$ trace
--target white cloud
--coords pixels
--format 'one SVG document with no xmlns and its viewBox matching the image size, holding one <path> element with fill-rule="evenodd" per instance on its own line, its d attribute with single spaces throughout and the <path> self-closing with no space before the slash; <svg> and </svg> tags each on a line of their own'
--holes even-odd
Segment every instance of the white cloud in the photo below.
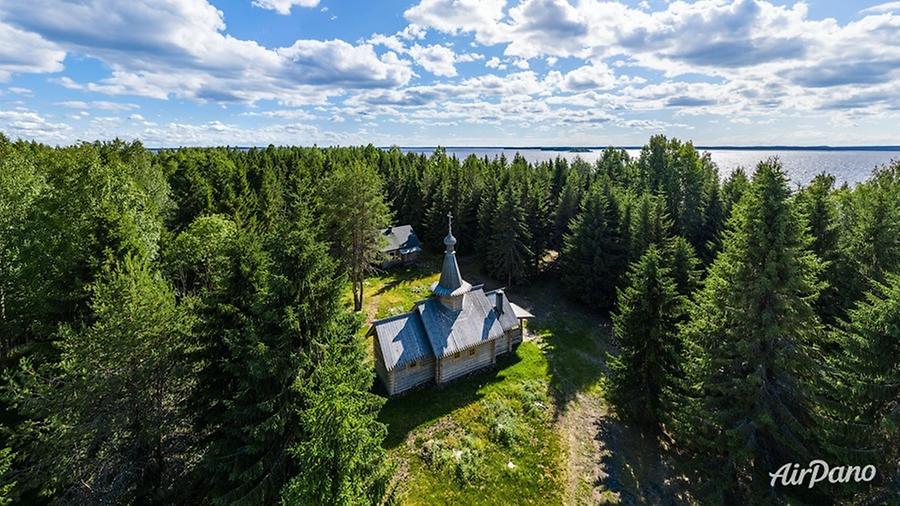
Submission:
<svg viewBox="0 0 900 506">
<path fill-rule="evenodd" d="M 869 7 L 861 10 L 860 13 L 865 14 L 878 14 L 896 11 L 900 11 L 900 2 L 894 1 L 880 4 Z"/>
<path fill-rule="evenodd" d="M 409 54 L 414 58 L 415 62 L 429 72 L 437 76 L 450 77 L 458 75 L 454 64 L 457 58 L 453 50 L 445 46 L 437 45 L 421 46 L 416 44 L 409 49 Z"/>
<path fill-rule="evenodd" d="M 573 70 L 565 74 L 562 84 L 563 89 L 567 91 L 583 91 L 591 89 L 609 89 L 616 85 L 616 78 L 611 69 L 602 63 L 589 64 Z"/>
<path fill-rule="evenodd" d="M 139 106 L 135 104 L 129 103 L 105 101 L 92 101 L 88 102 L 82 101 L 65 101 L 61 102 L 57 102 L 56 105 L 62 107 L 73 109 L 91 109 L 111 111 L 125 111 L 139 108 Z"/>
<path fill-rule="evenodd" d="M 316 116 L 305 110 L 301 109 L 276 109 L 274 110 L 255 112 L 256 111 L 242 113 L 241 116 L 258 117 L 262 117 L 301 120 L 311 120 L 316 118 Z"/>
<path fill-rule="evenodd" d="M 464 54 L 457 55 L 456 60 L 458 62 L 468 62 L 479 61 L 484 59 L 484 55 L 477 53 L 466 53 Z"/>
<path fill-rule="evenodd" d="M 289 15 L 292 7 L 295 6 L 309 8 L 315 7 L 319 4 L 319 0 L 253 0 L 251 5 L 269 10 L 273 10 L 282 15 Z M 327 8 L 323 8 L 323 12 L 327 11 Z"/>
<path fill-rule="evenodd" d="M 12 74 L 25 73 L 51 73 L 63 70 L 63 61 L 66 53 L 56 45 L 44 39 L 39 35 L 21 30 L 0 21 L 0 83 L 8 80 Z"/>
<path fill-rule="evenodd" d="M 37 139 L 47 142 L 58 142 L 66 137 L 71 128 L 68 124 L 51 122 L 41 115 L 28 109 L 20 108 L 13 110 L 0 110 L 0 130 L 7 132 L 10 136 L 28 140 Z"/>
<path fill-rule="evenodd" d="M 111 0 L 88 0 L 76 3 L 61 3 L 51 0 L 34 0 L 27 3 L 0 0 L 0 18 L 16 26 L 14 36 L 36 44 L 37 59 L 32 51 L 23 51 L 28 61 L 21 71 L 57 71 L 66 52 L 88 55 L 104 62 L 111 70 L 110 76 L 95 82 L 78 83 L 65 76 L 60 82 L 63 86 L 110 94 L 132 94 L 163 99 L 173 97 L 215 102 L 253 102 L 266 99 L 302 103 L 341 93 L 342 89 L 400 86 L 413 76 L 408 64 L 389 52 L 380 56 L 367 44 L 355 46 L 343 41 L 298 40 L 288 47 L 269 49 L 252 40 L 238 39 L 225 33 L 224 14 L 204 0 L 171 0 L 122 2 Z M 49 64 L 36 65 L 48 50 L 50 55 Z"/>
<path fill-rule="evenodd" d="M 421 26 L 411 23 L 403 30 L 397 33 L 397 36 L 405 40 L 420 40 L 425 38 L 427 34 L 427 30 Z"/>
<path fill-rule="evenodd" d="M 477 41 L 486 44 L 491 44 L 497 42 L 499 21 L 504 15 L 503 10 L 507 0 L 424 0 L 404 12 L 404 16 L 408 21 L 423 27 L 431 27 L 443 32 L 453 34 L 467 32 L 474 32 Z"/>
</svg>

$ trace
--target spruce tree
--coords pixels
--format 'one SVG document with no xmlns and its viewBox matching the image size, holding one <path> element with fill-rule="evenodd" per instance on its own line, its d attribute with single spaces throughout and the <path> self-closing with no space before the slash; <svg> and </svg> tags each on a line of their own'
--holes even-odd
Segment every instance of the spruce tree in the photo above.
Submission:
<svg viewBox="0 0 900 506">
<path fill-rule="evenodd" d="M 720 474 L 720 501 L 774 501 L 778 490 L 769 487 L 769 473 L 788 462 L 806 462 L 815 457 L 812 387 L 821 362 L 815 341 L 821 327 L 812 305 L 817 293 L 818 260 L 806 249 L 808 242 L 801 217 L 791 203 L 787 179 L 777 159 L 759 164 L 749 189 L 735 209 L 723 245 L 693 306 L 683 337 L 690 345 L 689 382 L 697 388 L 689 439 L 700 454 L 705 455 L 709 466 Z"/>
<path fill-rule="evenodd" d="M 529 240 L 527 244 L 529 254 L 528 261 L 528 268 L 529 274 L 537 274 L 540 270 L 546 252 L 551 245 L 553 217 L 551 202 L 549 174 L 536 168 L 527 174 L 521 198 L 521 204 L 524 214 L 524 227 L 528 232 Z"/>
<path fill-rule="evenodd" d="M 810 249 L 823 263 L 821 278 L 823 285 L 816 306 L 817 312 L 824 322 L 831 323 L 843 314 L 840 299 L 842 288 L 846 289 L 846 274 L 844 274 L 849 262 L 845 259 L 839 247 L 839 237 L 836 205 L 832 197 L 834 177 L 826 174 L 819 174 L 797 196 L 797 202 L 804 217 L 806 226 L 812 238 Z"/>
<path fill-rule="evenodd" d="M 611 372 L 611 398 L 626 417 L 656 430 L 664 419 L 667 408 L 664 398 L 678 375 L 679 365 L 676 324 L 683 308 L 674 280 L 663 256 L 655 245 L 651 245 L 638 261 L 631 266 L 626 287 L 618 293 L 617 310 L 613 316 L 614 336 L 620 352 L 617 356 L 610 356 L 608 361 Z"/>
<path fill-rule="evenodd" d="M 292 388 L 298 376 L 311 374 L 304 368 L 315 365 L 303 360 L 303 353 L 330 328 L 339 313 L 342 278 L 336 274 L 336 265 L 329 255 L 325 244 L 318 240 L 309 215 L 299 215 L 295 221 L 282 223 L 277 232 L 263 239 L 252 227 L 242 228 L 236 239 L 229 272 L 219 290 L 208 294 L 203 301 L 203 317 L 197 333 L 201 345 L 199 387 L 195 401 L 198 412 L 197 429 L 208 441 L 198 473 L 200 484 L 215 503 L 254 504 L 273 502 L 279 497 L 284 484 L 296 473 L 296 465 L 289 452 L 290 442 L 300 440 L 304 428 L 299 414 L 304 401 L 299 390 Z"/>
<path fill-rule="evenodd" d="M 583 181 L 577 170 L 569 170 L 560 193 L 554 217 L 554 225 L 555 235 L 553 239 L 553 245 L 558 249 L 562 249 L 564 235 L 570 231 L 569 227 L 573 219 L 578 212 L 581 199 L 583 195 Z"/>
<path fill-rule="evenodd" d="M 722 199 L 723 217 L 726 223 L 731 216 L 733 208 L 738 202 L 749 187 L 750 182 L 746 172 L 742 167 L 737 167 L 724 181 L 722 187 Z"/>
<path fill-rule="evenodd" d="M 842 221 L 847 225 L 840 237 L 841 248 L 849 260 L 843 274 L 849 278 L 845 287 L 841 289 L 842 300 L 841 307 L 848 309 L 861 298 L 874 282 L 883 282 L 886 274 L 900 270 L 900 161 L 890 166 L 881 168 L 875 171 L 870 179 L 854 188 L 842 212 L 846 215 Z"/>
<path fill-rule="evenodd" d="M 376 419 L 384 399 L 370 392 L 374 374 L 368 364 L 364 342 L 357 335 L 355 326 L 338 323 L 311 347 L 305 358 L 310 364 L 311 375 L 298 377 L 293 386 L 304 400 L 299 417 L 303 432 L 302 439 L 289 450 L 296 461 L 297 474 L 288 483 L 282 495 L 282 501 L 286 504 L 366 505 L 383 503 L 391 474 L 382 444 L 387 428 Z"/>
<path fill-rule="evenodd" d="M 11 477 L 10 472 L 15 455 L 10 448 L 2 448 L 0 451 L 0 506 L 9 506 L 12 502 L 12 493 L 17 483 Z"/>
<path fill-rule="evenodd" d="M 528 228 L 524 211 L 519 202 L 520 198 L 516 191 L 507 187 L 498 195 L 496 208 L 493 214 L 492 234 L 487 241 L 487 266 L 490 273 L 510 285 L 516 280 L 521 280 L 529 272 L 532 253 L 529 248 L 531 241 L 531 234 Z"/>
<path fill-rule="evenodd" d="M 670 269 L 678 294 L 688 298 L 699 288 L 701 275 L 700 262 L 693 247 L 684 237 L 676 236 L 666 241 L 664 248 L 664 254 L 667 265 Z"/>
<path fill-rule="evenodd" d="M 565 236 L 561 259 L 563 284 L 571 294 L 586 304 L 605 309 L 611 308 L 614 302 L 615 289 L 626 266 L 627 254 L 621 235 L 619 208 L 608 179 L 593 184 L 582 200 L 581 209 L 570 225 L 570 232 Z"/>
<path fill-rule="evenodd" d="M 19 378 L 6 386 L 6 397 L 27 419 L 14 434 L 15 447 L 25 449 L 24 487 L 51 494 L 64 503 L 164 503 L 178 499 L 172 492 L 190 464 L 194 441 L 185 407 L 193 382 L 193 366 L 186 358 L 193 348 L 189 337 L 192 318 L 187 305 L 177 303 L 174 291 L 146 262 L 130 256 L 106 271 L 91 287 L 91 324 L 82 326 L 62 326 L 58 340 L 59 361 L 37 365 L 23 358 Z"/>
<path fill-rule="evenodd" d="M 644 193 L 639 198 L 636 205 L 637 209 L 631 227 L 630 258 L 639 259 L 650 245 L 662 246 L 669 234 L 670 226 L 669 221 L 666 215 L 663 200 Z"/>
<path fill-rule="evenodd" d="M 896 495 L 900 482 L 900 470 L 895 466 L 900 456 L 900 274 L 889 274 L 884 284 L 876 283 L 871 291 L 848 312 L 847 318 L 835 332 L 835 341 L 841 348 L 841 353 L 832 356 L 829 377 L 833 402 L 829 411 L 830 423 L 822 426 L 822 435 L 827 438 L 835 459 L 843 463 L 859 465 L 875 465 L 881 475 L 875 488 L 866 493 L 868 503 L 874 504 Z"/>
</svg>

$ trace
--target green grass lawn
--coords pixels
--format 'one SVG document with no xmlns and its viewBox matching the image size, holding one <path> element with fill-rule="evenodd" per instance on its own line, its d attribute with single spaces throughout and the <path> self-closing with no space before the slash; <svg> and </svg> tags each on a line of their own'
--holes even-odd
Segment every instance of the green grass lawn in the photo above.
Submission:
<svg viewBox="0 0 900 506">
<path fill-rule="evenodd" d="M 584 435 L 566 432 L 591 430 L 563 422 L 575 398 L 590 396 L 594 406 L 602 408 L 603 353 L 608 343 L 608 327 L 604 321 L 566 303 L 550 281 L 506 290 L 512 300 L 529 306 L 536 317 L 529 325 L 530 339 L 519 346 L 514 355 L 500 359 L 496 367 L 442 387 L 429 387 L 386 402 L 379 419 L 389 427 L 385 444 L 397 468 L 396 478 L 402 504 L 579 504 L 589 502 L 595 482 L 571 487 L 572 437 L 584 439 Z M 414 302 L 428 296 L 428 286 L 437 280 L 439 263 L 428 258 L 419 266 L 390 271 L 367 281 L 365 311 L 370 320 L 409 310 Z M 489 289 L 492 283 L 463 262 L 463 275 L 472 283 L 487 281 Z M 601 457 L 588 451 L 582 456 L 592 464 Z"/>
</svg>

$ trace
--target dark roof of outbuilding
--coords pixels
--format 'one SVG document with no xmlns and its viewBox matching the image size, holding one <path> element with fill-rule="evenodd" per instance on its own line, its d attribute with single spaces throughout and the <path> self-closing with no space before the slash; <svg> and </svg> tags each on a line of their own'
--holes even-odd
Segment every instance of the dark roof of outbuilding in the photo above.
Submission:
<svg viewBox="0 0 900 506">
<path fill-rule="evenodd" d="M 396 250 L 421 251 L 421 243 L 410 225 L 399 225 L 387 228 L 382 231 L 382 235 L 386 240 L 384 245 L 380 251 L 387 252 Z"/>
</svg>

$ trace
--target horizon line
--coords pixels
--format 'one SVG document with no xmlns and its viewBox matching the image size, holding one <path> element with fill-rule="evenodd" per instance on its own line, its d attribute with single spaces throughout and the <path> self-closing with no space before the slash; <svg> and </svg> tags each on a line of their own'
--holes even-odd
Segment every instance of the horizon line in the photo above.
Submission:
<svg viewBox="0 0 900 506">
<path fill-rule="evenodd" d="M 641 150 L 646 145 L 626 145 L 560 146 L 546 145 L 516 146 L 494 145 L 486 146 L 464 145 L 385 145 L 376 147 L 380 149 L 388 149 L 395 147 L 404 150 L 433 150 L 440 147 L 446 149 L 497 150 L 533 150 L 568 152 L 577 152 L 581 150 L 602 150 L 610 148 L 628 150 Z M 695 149 L 702 150 L 741 150 L 752 151 L 756 150 L 809 151 L 900 151 L 900 145 L 849 145 L 845 146 L 821 145 L 694 145 Z M 311 145 L 289 144 L 245 145 L 167 146 L 146 147 L 150 150 L 178 149 L 192 147 L 221 147 L 239 149 L 264 149 L 271 145 L 278 147 L 352 147 L 363 146 L 363 144 L 343 145 L 320 145 L 316 143 Z"/>
</svg>

